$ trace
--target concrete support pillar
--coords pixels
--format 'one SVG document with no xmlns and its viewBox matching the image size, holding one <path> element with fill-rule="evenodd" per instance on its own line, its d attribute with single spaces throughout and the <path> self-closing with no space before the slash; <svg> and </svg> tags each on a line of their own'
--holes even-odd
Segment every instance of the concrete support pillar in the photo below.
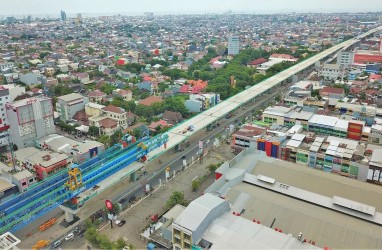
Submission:
<svg viewBox="0 0 382 250">
<path fill-rule="evenodd" d="M 134 172 L 130 174 L 130 181 L 133 182 L 136 180 L 136 172 Z"/>
<path fill-rule="evenodd" d="M 298 75 L 293 75 L 292 78 L 292 82 L 293 84 L 298 82 Z"/>
<path fill-rule="evenodd" d="M 315 70 L 319 70 L 321 66 L 321 62 L 319 61 L 318 60 L 315 64 Z"/>
<path fill-rule="evenodd" d="M 67 222 L 69 222 L 73 221 L 74 217 L 73 214 L 67 211 L 65 211 L 65 218 Z"/>
<path fill-rule="evenodd" d="M 65 212 L 65 218 L 66 222 L 70 223 L 71 222 L 74 220 L 74 215 L 76 215 L 79 209 L 75 209 L 75 210 L 71 208 L 64 205 L 60 205 L 59 207 Z"/>
</svg>

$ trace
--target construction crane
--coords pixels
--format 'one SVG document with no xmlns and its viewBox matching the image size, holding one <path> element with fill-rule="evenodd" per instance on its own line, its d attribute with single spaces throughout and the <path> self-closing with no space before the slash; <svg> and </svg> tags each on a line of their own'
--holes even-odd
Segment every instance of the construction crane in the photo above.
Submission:
<svg viewBox="0 0 382 250">
<path fill-rule="evenodd" d="M 68 167 L 68 179 L 66 183 L 65 182 L 65 186 L 69 188 L 69 190 L 73 191 L 77 189 L 82 186 L 82 175 L 80 169 L 76 166 L 79 166 L 76 164 L 74 164 L 70 167 Z"/>
</svg>

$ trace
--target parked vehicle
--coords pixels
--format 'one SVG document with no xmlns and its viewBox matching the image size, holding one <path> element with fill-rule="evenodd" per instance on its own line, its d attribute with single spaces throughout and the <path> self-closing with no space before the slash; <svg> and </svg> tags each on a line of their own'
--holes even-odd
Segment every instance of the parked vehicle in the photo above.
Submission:
<svg viewBox="0 0 382 250">
<path fill-rule="evenodd" d="M 120 227 L 121 227 L 127 222 L 124 220 L 116 220 L 115 223 L 116 224 Z"/>
<path fill-rule="evenodd" d="M 136 200 L 136 196 L 132 195 L 134 196 L 132 196 L 129 198 L 129 202 L 132 203 Z"/>
<path fill-rule="evenodd" d="M 74 239 L 74 235 L 75 234 L 71 233 L 69 234 L 65 237 L 65 241 L 70 241 Z"/>
<path fill-rule="evenodd" d="M 58 248 L 61 244 L 61 240 L 58 240 L 54 242 L 52 246 L 52 248 Z"/>
</svg>

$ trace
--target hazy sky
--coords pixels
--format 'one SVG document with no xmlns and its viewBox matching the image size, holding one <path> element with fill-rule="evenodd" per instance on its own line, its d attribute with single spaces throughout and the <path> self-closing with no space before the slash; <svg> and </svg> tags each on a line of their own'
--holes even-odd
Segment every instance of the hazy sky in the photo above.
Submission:
<svg viewBox="0 0 382 250">
<path fill-rule="evenodd" d="M 382 0 L 0 0 L 0 15 L 25 15 L 29 14 L 34 15 L 40 14 L 59 15 L 60 9 L 64 10 L 68 13 L 141 13 L 145 12 L 164 13 L 201 13 L 220 12 L 230 10 L 238 12 L 265 13 L 288 12 L 331 12 L 348 11 L 352 12 L 359 11 L 382 11 Z"/>
</svg>

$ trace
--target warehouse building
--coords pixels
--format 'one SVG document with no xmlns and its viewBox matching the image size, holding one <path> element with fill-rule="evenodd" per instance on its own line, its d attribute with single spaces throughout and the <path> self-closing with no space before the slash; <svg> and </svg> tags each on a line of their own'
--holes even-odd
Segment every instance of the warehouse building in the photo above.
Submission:
<svg viewBox="0 0 382 250">
<path fill-rule="evenodd" d="M 245 224 L 262 225 L 266 228 L 286 237 L 300 238 L 308 244 L 302 247 L 306 250 L 310 246 L 317 246 L 321 248 L 376 249 L 382 249 L 382 202 L 380 198 L 382 194 L 382 189 L 378 186 L 337 175 L 331 175 L 308 168 L 303 168 L 296 164 L 278 160 L 252 149 L 246 149 L 232 160 L 223 164 L 216 172 L 216 180 L 205 192 L 222 198 L 230 204 L 230 212 L 216 218 L 201 236 L 202 240 L 196 243 L 203 248 L 206 241 L 213 250 L 230 246 L 227 248 L 263 248 L 281 249 L 284 247 L 275 245 L 279 238 L 275 235 L 269 235 L 258 238 L 253 236 L 255 229 L 245 229 Z M 298 249 L 302 246 L 296 245 L 288 244 L 289 247 Z M 246 220 L 244 225 L 235 220 Z"/>
</svg>

